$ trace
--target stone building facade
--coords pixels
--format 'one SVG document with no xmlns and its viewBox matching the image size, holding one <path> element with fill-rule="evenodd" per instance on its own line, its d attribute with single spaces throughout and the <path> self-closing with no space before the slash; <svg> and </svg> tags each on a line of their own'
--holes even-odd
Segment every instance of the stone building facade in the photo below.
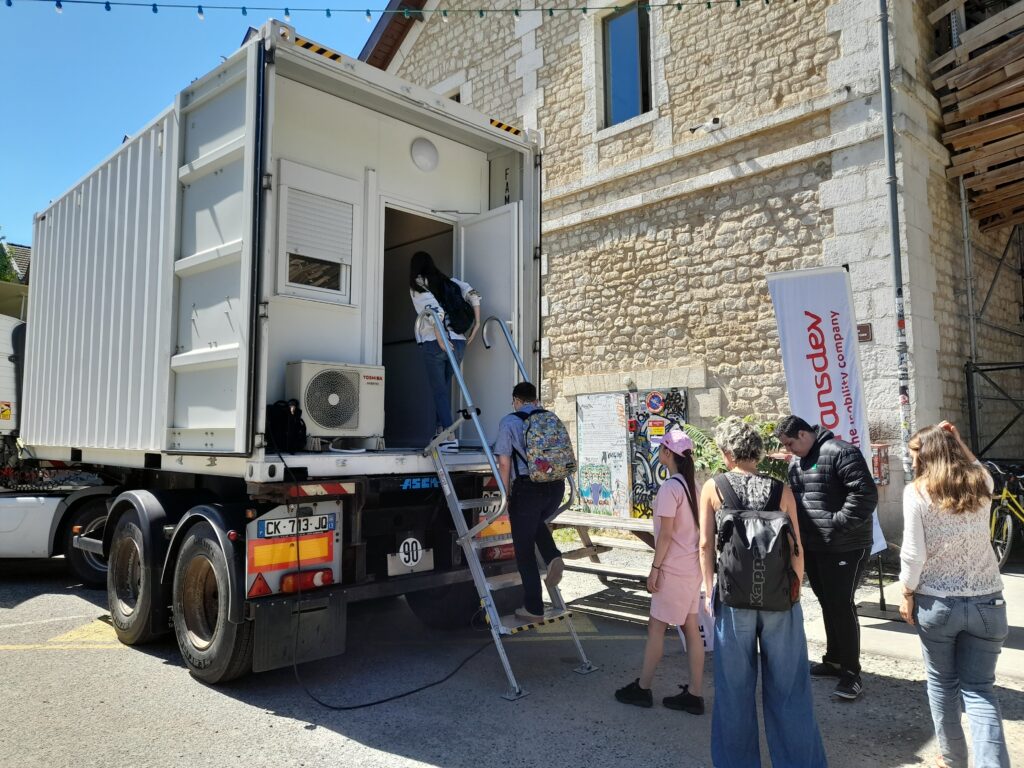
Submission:
<svg viewBox="0 0 1024 768">
<path fill-rule="evenodd" d="M 425 14 L 390 57 L 388 71 L 459 99 L 494 118 L 540 132 L 544 154 L 545 354 L 542 398 L 571 423 L 577 395 L 637 388 L 687 387 L 691 420 L 707 426 L 726 412 L 776 418 L 788 408 L 776 326 L 764 276 L 770 272 L 826 265 L 848 266 L 859 321 L 872 323 L 873 340 L 859 344 L 873 443 L 898 443 L 900 428 L 895 346 L 895 307 L 881 113 L 878 0 L 807 0 L 803 2 L 657 5 L 649 9 L 651 109 L 609 128 L 603 122 L 602 20 L 615 9 L 608 2 L 588 4 L 585 12 L 530 13 L 534 0 L 494 0 L 492 8 L 522 9 L 519 15 Z M 935 55 L 935 31 L 927 17 L 940 0 L 890 0 L 890 30 L 900 211 L 914 427 L 946 418 L 967 424 L 963 368 L 968 352 L 959 189 L 944 177 L 949 155 L 939 139 L 941 118 L 926 65 Z M 891 483 L 883 492 L 882 523 L 891 538 L 899 538 L 902 469 L 892 450 Z M 1002 348 L 994 338 L 979 341 L 989 359 L 1020 359 L 1019 349 Z M 1011 282 L 997 298 L 1019 323 L 1020 292 Z M 990 250 L 1001 250 L 1006 231 L 979 239 Z M 437 0 L 426 0 L 424 11 L 438 8 Z"/>
</svg>

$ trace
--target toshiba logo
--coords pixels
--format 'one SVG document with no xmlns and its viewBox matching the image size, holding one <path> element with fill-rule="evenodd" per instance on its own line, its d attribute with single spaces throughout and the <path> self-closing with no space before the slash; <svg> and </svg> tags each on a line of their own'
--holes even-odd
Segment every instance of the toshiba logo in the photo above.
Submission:
<svg viewBox="0 0 1024 768">
<path fill-rule="evenodd" d="M 363 374 L 363 380 L 369 384 L 379 384 L 384 382 L 384 376 Z"/>
</svg>

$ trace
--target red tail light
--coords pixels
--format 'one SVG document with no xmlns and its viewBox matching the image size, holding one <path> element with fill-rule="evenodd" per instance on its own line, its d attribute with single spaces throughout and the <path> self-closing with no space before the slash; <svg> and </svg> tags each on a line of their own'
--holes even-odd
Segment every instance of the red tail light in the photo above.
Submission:
<svg viewBox="0 0 1024 768">
<path fill-rule="evenodd" d="M 329 568 L 309 571 L 294 572 L 286 574 L 282 577 L 280 589 L 281 593 L 293 593 L 299 591 L 305 591 L 333 584 L 333 573 Z"/>
</svg>

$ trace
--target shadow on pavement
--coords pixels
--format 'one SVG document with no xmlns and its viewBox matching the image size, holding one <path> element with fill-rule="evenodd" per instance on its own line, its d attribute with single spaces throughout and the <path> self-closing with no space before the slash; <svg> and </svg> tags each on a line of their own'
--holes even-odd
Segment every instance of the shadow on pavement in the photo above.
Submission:
<svg viewBox="0 0 1024 768">
<path fill-rule="evenodd" d="M 71 572 L 63 558 L 50 559 L 0 559 L 0 609 L 11 609 L 40 594 L 64 594 L 71 592 L 105 611 L 107 602 L 105 590 L 86 588 Z"/>
</svg>

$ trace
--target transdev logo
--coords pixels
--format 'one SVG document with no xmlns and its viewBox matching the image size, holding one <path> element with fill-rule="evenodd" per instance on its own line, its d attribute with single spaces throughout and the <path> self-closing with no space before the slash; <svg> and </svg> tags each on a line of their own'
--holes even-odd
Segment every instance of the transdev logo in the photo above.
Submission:
<svg viewBox="0 0 1024 768">
<path fill-rule="evenodd" d="M 439 479 L 435 476 L 425 476 L 423 477 L 412 477 L 404 479 L 401 488 L 402 491 L 415 490 L 425 490 L 439 488 Z"/>
</svg>

